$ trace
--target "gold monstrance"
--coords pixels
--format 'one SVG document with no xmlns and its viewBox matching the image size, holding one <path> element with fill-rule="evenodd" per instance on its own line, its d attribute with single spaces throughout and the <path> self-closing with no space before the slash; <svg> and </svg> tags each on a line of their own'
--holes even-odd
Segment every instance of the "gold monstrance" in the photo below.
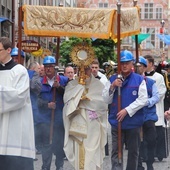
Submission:
<svg viewBox="0 0 170 170">
<path fill-rule="evenodd" d="M 85 85 L 85 81 L 86 77 L 85 72 L 85 68 L 87 67 L 94 61 L 95 53 L 92 47 L 89 45 L 85 43 L 80 43 L 82 44 L 79 44 L 73 47 L 73 48 L 71 52 L 71 59 L 74 64 L 78 66 L 80 70 L 79 71 L 79 84 Z"/>
</svg>

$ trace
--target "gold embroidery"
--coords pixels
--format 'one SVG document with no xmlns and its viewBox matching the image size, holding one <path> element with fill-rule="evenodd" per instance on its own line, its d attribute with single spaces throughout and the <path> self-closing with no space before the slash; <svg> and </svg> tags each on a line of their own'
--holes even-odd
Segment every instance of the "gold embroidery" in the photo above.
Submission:
<svg viewBox="0 0 170 170">
<path fill-rule="evenodd" d="M 90 38 L 94 37 L 99 38 L 103 38 L 107 39 L 111 37 L 113 39 L 117 37 L 117 16 L 116 9 L 101 9 L 79 8 L 59 7 L 49 6 L 45 6 L 23 5 L 24 17 L 24 32 L 26 35 L 47 36 L 75 36 L 85 38 L 89 37 Z M 130 8 L 126 8 L 121 10 L 121 38 L 132 35 L 140 33 L 140 28 L 138 11 L 139 11 L 137 7 Z"/>
<path fill-rule="evenodd" d="M 166 72 L 165 75 L 165 82 L 168 89 L 169 91 L 170 89 L 170 82 L 168 80 L 168 76 Z"/>
<path fill-rule="evenodd" d="M 124 37 L 136 34 L 139 34 L 140 32 L 139 16 L 138 12 L 138 8 L 131 7 L 133 8 L 125 8 L 121 10 L 120 26 L 121 32 L 121 38 L 125 38 Z M 114 19 L 114 23 L 112 39 L 118 38 L 117 37 L 117 17 L 115 14 Z"/>
<path fill-rule="evenodd" d="M 58 7 L 38 6 L 34 6 L 26 5 L 23 7 L 24 15 L 24 24 L 24 32 L 29 35 L 37 33 L 37 35 L 46 35 L 48 31 L 48 36 L 56 36 L 54 35 L 63 36 L 76 36 L 77 34 L 82 36 L 83 37 L 93 37 L 93 35 L 104 37 L 109 37 L 110 33 L 109 31 L 111 28 L 111 22 L 115 11 L 111 9 L 104 9 L 106 10 L 97 9 L 75 8 Z"/>
</svg>

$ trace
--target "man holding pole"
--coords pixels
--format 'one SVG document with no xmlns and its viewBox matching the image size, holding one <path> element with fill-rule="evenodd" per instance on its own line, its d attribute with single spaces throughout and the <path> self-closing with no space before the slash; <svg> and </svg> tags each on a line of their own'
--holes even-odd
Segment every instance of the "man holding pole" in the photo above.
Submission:
<svg viewBox="0 0 170 170">
<path fill-rule="evenodd" d="M 42 160 L 43 164 L 42 166 L 42 170 L 50 170 L 51 163 L 52 159 L 52 154 L 54 153 L 56 157 L 55 166 L 56 164 L 56 170 L 62 170 L 64 161 L 63 159 L 65 155 L 64 154 L 63 148 L 64 142 L 64 136 L 63 117 L 62 113 L 63 107 L 63 102 L 64 86 L 67 84 L 68 80 L 66 77 L 57 75 L 55 69 L 56 59 L 52 56 L 48 56 L 44 58 L 43 63 L 45 71 L 45 76 L 43 76 L 41 80 L 42 86 L 42 88 L 38 99 L 38 103 L 39 111 L 41 115 L 41 119 L 39 121 L 41 128 L 42 142 L 43 146 L 42 151 Z"/>
<path fill-rule="evenodd" d="M 112 153 L 111 157 L 112 165 L 112 170 L 123 170 L 123 163 L 119 161 L 118 156 L 118 148 L 123 146 L 123 139 L 125 134 L 126 136 L 128 151 L 127 165 L 126 170 L 137 170 L 138 162 L 139 151 L 140 141 L 140 129 L 143 123 L 143 113 L 142 108 L 146 105 L 147 101 L 147 94 L 146 85 L 145 81 L 143 77 L 133 72 L 132 71 L 134 59 L 133 54 L 129 51 L 125 50 L 120 53 L 120 64 L 121 76 L 116 74 L 110 77 L 110 81 L 106 85 L 103 91 L 103 96 L 105 103 L 110 104 L 109 111 L 109 121 L 112 127 L 111 131 L 112 135 Z M 118 141 L 118 123 L 121 122 L 121 137 L 122 141 Z M 118 112 L 118 93 L 119 89 L 121 93 L 121 102 L 120 107 L 122 108 Z M 117 144 L 121 142 L 121 146 Z"/>
</svg>

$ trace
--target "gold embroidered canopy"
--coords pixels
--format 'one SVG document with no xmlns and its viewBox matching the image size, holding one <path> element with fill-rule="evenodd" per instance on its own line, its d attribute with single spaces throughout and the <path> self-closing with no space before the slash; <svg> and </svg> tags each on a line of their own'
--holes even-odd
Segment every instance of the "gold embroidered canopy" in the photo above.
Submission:
<svg viewBox="0 0 170 170">
<path fill-rule="evenodd" d="M 24 31 L 26 35 L 31 36 L 35 35 L 38 36 L 54 37 L 57 36 L 68 36 L 68 37 L 72 36 L 86 38 L 100 38 L 107 39 L 111 37 L 113 39 L 117 37 L 117 16 L 117 11 L 114 9 L 102 9 L 80 8 L 61 7 L 49 6 L 45 6 L 23 5 L 24 17 Z M 140 32 L 139 18 L 138 11 L 138 7 L 134 7 L 121 10 L 121 38 L 132 35 L 141 33 Z"/>
</svg>

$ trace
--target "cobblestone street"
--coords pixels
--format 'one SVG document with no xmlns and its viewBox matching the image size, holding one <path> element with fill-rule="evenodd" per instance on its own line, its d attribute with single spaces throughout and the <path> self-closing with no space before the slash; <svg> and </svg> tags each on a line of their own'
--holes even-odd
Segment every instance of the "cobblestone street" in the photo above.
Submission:
<svg viewBox="0 0 170 170">
<path fill-rule="evenodd" d="M 168 158 L 164 158 L 161 162 L 159 160 L 155 159 L 154 168 L 154 170 L 170 170 L 170 155 Z M 111 170 L 110 153 L 108 157 L 107 155 L 104 160 L 104 166 L 103 170 Z M 41 159 L 41 155 L 37 155 L 38 161 L 35 161 L 34 164 L 35 170 L 41 170 L 41 166 L 42 164 Z M 64 170 L 74 170 L 74 169 L 70 163 L 66 160 L 65 159 L 64 166 Z M 109 147 L 109 151 L 111 151 L 111 139 L 110 128 L 108 128 L 108 137 Z M 127 152 L 127 150 L 124 150 L 124 170 L 125 170 L 126 166 Z M 51 170 L 56 170 L 55 167 L 54 161 L 55 163 L 55 157 L 53 157 L 53 161 L 51 166 Z M 143 165 L 145 167 L 146 167 L 144 162 Z M 146 168 L 144 169 L 146 170 Z"/>
</svg>

